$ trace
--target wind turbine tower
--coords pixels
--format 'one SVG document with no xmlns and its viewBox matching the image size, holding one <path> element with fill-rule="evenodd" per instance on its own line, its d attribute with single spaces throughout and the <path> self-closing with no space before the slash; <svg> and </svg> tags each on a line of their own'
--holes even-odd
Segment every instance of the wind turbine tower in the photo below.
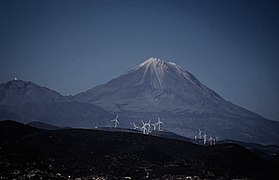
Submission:
<svg viewBox="0 0 279 180">
<path fill-rule="evenodd" d="M 164 124 L 162 123 L 164 122 L 160 121 L 160 117 L 158 117 L 158 121 L 155 123 L 158 127 L 158 131 L 162 131 L 161 128 L 161 124 Z"/>
<path fill-rule="evenodd" d="M 148 119 L 150 120 L 146 123 L 148 128 L 148 133 L 151 133 L 151 119 Z"/>
<path fill-rule="evenodd" d="M 209 141 L 210 145 L 213 145 L 213 139 L 210 133 L 210 136 Z"/>
<path fill-rule="evenodd" d="M 199 139 L 202 139 L 202 132 L 199 128 L 199 134 L 198 132 Z"/>
<path fill-rule="evenodd" d="M 204 143 L 205 145 L 207 141 L 207 138 L 206 140 L 207 135 L 205 133 L 203 137 Z"/>
</svg>

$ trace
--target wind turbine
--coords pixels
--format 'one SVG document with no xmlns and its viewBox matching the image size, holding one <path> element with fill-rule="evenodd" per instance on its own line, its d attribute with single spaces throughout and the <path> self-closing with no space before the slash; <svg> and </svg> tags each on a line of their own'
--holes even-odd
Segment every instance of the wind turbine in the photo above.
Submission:
<svg viewBox="0 0 279 180">
<path fill-rule="evenodd" d="M 211 135 L 210 133 L 210 135 L 209 142 L 211 146 L 213 143 L 213 139 Z"/>
<path fill-rule="evenodd" d="M 215 140 L 216 138 L 216 142 L 218 142 L 218 137 L 216 135 Z"/>
<path fill-rule="evenodd" d="M 195 134 L 194 139 L 196 142 L 197 140 L 197 136 Z"/>
<path fill-rule="evenodd" d="M 153 127 L 154 132 L 156 129 L 156 125 L 157 127 L 156 123 L 152 124 L 154 123 L 151 123 L 151 127 L 152 125 Z"/>
<path fill-rule="evenodd" d="M 160 121 L 160 117 L 158 117 L 158 121 L 155 123 L 158 127 L 158 131 L 162 131 L 161 128 L 161 124 L 164 124 L 162 123 L 164 122 Z"/>
<path fill-rule="evenodd" d="M 203 141 L 204 139 L 204 144 L 206 144 L 207 140 L 206 138 L 207 136 L 205 133 L 203 137 L 204 138 Z"/>
<path fill-rule="evenodd" d="M 118 114 L 115 119 L 114 119 L 110 121 L 114 122 L 114 128 L 117 128 L 117 125 L 120 124 L 118 120 Z"/>
<path fill-rule="evenodd" d="M 145 123 L 142 121 L 143 126 L 141 128 L 143 132 L 143 134 L 148 134 L 148 129 L 146 128 L 147 124 L 148 123 Z"/>
<path fill-rule="evenodd" d="M 146 123 L 148 127 L 148 133 L 151 133 L 151 129 L 150 131 L 151 127 L 151 117 L 147 123 Z"/>
<path fill-rule="evenodd" d="M 199 139 L 202 139 L 202 132 L 204 132 L 199 129 L 199 134 L 198 132 Z"/>
</svg>

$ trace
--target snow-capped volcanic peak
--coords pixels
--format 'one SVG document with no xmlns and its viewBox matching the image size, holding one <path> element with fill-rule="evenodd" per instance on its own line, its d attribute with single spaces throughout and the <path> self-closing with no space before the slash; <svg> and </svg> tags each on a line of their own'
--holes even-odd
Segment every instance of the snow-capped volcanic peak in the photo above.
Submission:
<svg viewBox="0 0 279 180">
<path fill-rule="evenodd" d="M 179 66 L 172 62 L 168 62 L 155 57 L 150 57 L 150 58 L 146 60 L 137 67 L 144 67 L 142 66 L 150 67 L 148 66 L 158 67 L 156 68 L 161 67 L 161 69 L 164 65 L 175 66 L 173 67 L 177 67 L 181 68 Z"/>
<path fill-rule="evenodd" d="M 219 103 L 222 99 L 222 98 L 197 80 L 193 75 L 174 63 L 161 60 L 158 58 L 151 57 L 131 70 L 103 85 L 98 86 L 86 92 L 78 94 L 75 98 L 79 101 L 83 101 L 96 104 L 109 110 L 114 111 L 117 107 L 113 104 L 126 104 L 120 109 L 125 110 L 134 110 L 136 109 L 141 111 L 150 110 L 157 111 L 174 109 L 182 111 L 192 109 L 194 107 L 200 111 L 200 107 L 203 103 L 201 102 L 209 102 L 210 105 Z M 107 100 L 103 99 L 110 99 L 111 104 L 106 104 Z"/>
<path fill-rule="evenodd" d="M 167 69 L 172 68 L 176 69 L 177 72 L 182 74 L 186 72 L 187 74 L 188 72 L 184 70 L 182 69 L 184 68 L 182 68 L 173 62 L 171 62 L 165 61 L 155 57 L 152 57 L 146 60 L 142 63 L 136 67 L 136 69 L 141 68 L 149 68 L 151 67 L 157 71 L 161 72 L 162 73 L 167 70 Z"/>
<path fill-rule="evenodd" d="M 160 59 L 155 57 L 152 57 L 148 59 L 147 60 L 140 64 L 140 67 L 147 65 L 147 66 L 151 65 L 155 65 L 159 63 L 162 64 L 165 62 Z"/>
<path fill-rule="evenodd" d="M 152 86 L 156 88 L 163 89 L 166 87 L 166 79 L 175 78 L 175 79 L 180 78 L 186 80 L 186 81 L 191 83 L 199 89 L 203 87 L 202 86 L 200 82 L 190 73 L 178 65 L 172 62 L 164 61 L 158 58 L 152 57 L 140 64 L 133 69 L 133 70 L 128 72 L 128 74 L 133 74 L 136 70 L 141 70 L 142 74 L 142 81 L 147 78 L 152 81 L 151 82 Z"/>
<path fill-rule="evenodd" d="M 163 89 L 162 80 L 163 82 L 164 77 L 166 74 L 168 67 L 166 62 L 157 58 L 151 57 L 136 67 L 134 70 L 138 70 L 139 69 L 143 70 L 142 79 L 142 83 L 146 77 L 148 77 L 152 76 L 153 77 L 151 81 L 152 81 L 151 84 L 155 87 L 161 89 Z"/>
</svg>

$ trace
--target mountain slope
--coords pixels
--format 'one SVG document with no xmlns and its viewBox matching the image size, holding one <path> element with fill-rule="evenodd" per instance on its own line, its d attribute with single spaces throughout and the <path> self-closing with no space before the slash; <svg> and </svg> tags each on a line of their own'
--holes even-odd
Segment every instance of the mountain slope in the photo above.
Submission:
<svg viewBox="0 0 279 180">
<path fill-rule="evenodd" d="M 37 85 L 33 83 L 20 80 L 14 80 L 0 85 L 0 120 L 9 119 L 16 120 L 20 122 L 27 123 L 33 121 L 38 121 L 59 126 L 87 127 L 106 126 L 114 116 L 110 113 L 95 105 L 78 102 L 74 102 L 63 96 L 57 92 Z"/>
<path fill-rule="evenodd" d="M 198 129 L 202 130 L 222 138 L 226 138 L 245 141 L 263 143 L 272 143 L 279 144 L 279 123 L 267 120 L 257 114 L 233 104 L 225 100 L 215 92 L 204 85 L 190 73 L 174 63 L 170 62 L 166 62 L 156 58 L 151 58 L 117 78 L 112 80 L 105 84 L 101 85 L 82 93 L 75 95 L 74 99 L 81 102 L 91 103 L 99 106 L 107 110 L 129 117 L 127 124 L 145 119 L 161 117 L 165 124 L 164 128 L 182 135 L 193 137 Z"/>
<path fill-rule="evenodd" d="M 244 115 L 254 117 L 258 117 L 258 115 L 249 112 L 225 101 L 216 93 L 202 84 L 190 73 L 184 70 L 176 64 L 170 62 L 166 62 L 155 58 L 151 58 L 123 75 L 104 84 L 80 94 L 76 95 L 75 99 L 84 102 L 96 104 L 100 105 L 112 111 L 129 110 L 140 112 L 168 111 L 173 112 L 193 112 L 198 113 L 222 111 L 229 114 L 233 111 L 239 111 Z"/>
</svg>

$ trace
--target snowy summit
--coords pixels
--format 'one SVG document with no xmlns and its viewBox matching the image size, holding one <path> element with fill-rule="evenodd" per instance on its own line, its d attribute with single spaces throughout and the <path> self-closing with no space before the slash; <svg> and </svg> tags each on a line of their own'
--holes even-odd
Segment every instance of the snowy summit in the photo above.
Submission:
<svg viewBox="0 0 279 180">
<path fill-rule="evenodd" d="M 155 66 L 161 65 L 159 66 L 161 66 L 167 63 L 173 65 L 173 66 L 177 66 L 176 64 L 172 62 L 168 62 L 155 57 L 150 57 L 150 58 L 146 60 L 137 67 L 147 66 L 151 66 L 149 65 Z"/>
<path fill-rule="evenodd" d="M 155 65 L 159 63 L 161 64 L 166 63 L 164 61 L 160 59 L 155 57 L 152 57 L 148 59 L 147 60 L 140 64 L 140 66 L 149 65 Z"/>
</svg>

